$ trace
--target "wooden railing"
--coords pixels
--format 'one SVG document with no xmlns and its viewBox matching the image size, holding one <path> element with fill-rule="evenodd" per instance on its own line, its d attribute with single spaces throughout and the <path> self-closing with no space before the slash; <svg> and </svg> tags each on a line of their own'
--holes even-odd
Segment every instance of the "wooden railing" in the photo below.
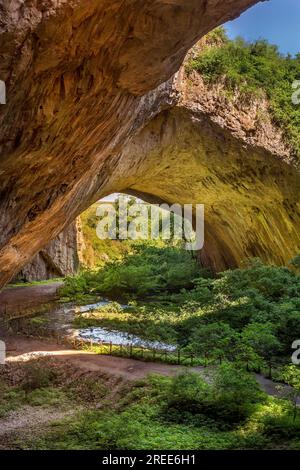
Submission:
<svg viewBox="0 0 300 470">
<path fill-rule="evenodd" d="M 145 361 L 158 362 L 176 365 L 180 365 L 190 367 L 195 367 L 200 366 L 205 367 L 219 365 L 225 360 L 222 356 L 212 356 L 207 353 L 200 355 L 194 352 L 191 352 L 177 346 L 173 351 L 165 349 L 159 349 L 139 346 L 131 343 L 120 345 L 116 345 L 111 342 L 98 342 L 68 335 L 56 330 L 49 331 L 47 327 L 40 327 L 34 326 L 31 336 L 27 330 L 27 336 L 55 341 L 59 345 L 72 347 L 77 350 L 85 350 L 94 352 L 95 354 L 112 356 L 130 358 Z M 274 370 L 271 362 L 262 367 L 253 367 L 250 362 L 243 362 L 243 364 L 248 371 L 261 373 L 267 377 L 272 378 Z"/>
</svg>

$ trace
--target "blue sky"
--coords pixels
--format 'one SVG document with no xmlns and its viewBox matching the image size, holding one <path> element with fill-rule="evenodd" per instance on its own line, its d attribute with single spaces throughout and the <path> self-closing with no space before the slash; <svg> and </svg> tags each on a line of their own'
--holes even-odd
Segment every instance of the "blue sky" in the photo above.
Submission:
<svg viewBox="0 0 300 470">
<path fill-rule="evenodd" d="M 270 0 L 256 5 L 247 11 L 239 18 L 225 25 L 230 37 L 233 38 L 237 36 L 241 36 L 248 40 L 252 40 L 264 38 L 270 42 L 279 46 L 281 52 L 294 54 L 300 51 L 300 0 Z"/>
</svg>

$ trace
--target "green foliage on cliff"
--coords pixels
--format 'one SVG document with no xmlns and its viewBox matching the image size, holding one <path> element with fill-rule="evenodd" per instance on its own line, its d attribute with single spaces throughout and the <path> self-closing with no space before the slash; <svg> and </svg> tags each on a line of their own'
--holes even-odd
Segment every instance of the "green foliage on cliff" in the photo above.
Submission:
<svg viewBox="0 0 300 470">
<path fill-rule="evenodd" d="M 206 48 L 188 64 L 187 69 L 199 72 L 207 82 L 214 82 L 223 78 L 227 89 L 233 91 L 238 89 L 247 96 L 263 92 L 269 99 L 270 107 L 274 120 L 283 130 L 295 153 L 300 156 L 300 105 L 293 104 L 292 95 L 296 90 L 292 88 L 293 83 L 300 78 L 300 52 L 296 57 L 284 56 L 279 53 L 277 46 L 269 44 L 267 41 L 261 40 L 250 43 L 240 38 L 233 40 L 225 38 L 215 46 Z M 295 98 L 299 98 L 299 92 Z M 296 89 L 300 88 L 299 83 Z"/>
<path fill-rule="evenodd" d="M 102 240 L 97 236 L 96 229 L 99 219 L 96 214 L 97 204 L 94 204 L 80 215 L 84 244 L 82 251 L 82 255 L 84 264 L 86 267 L 93 268 L 97 266 L 102 266 L 109 260 L 114 260 L 121 259 L 124 255 L 130 251 L 130 241 L 121 242 L 117 240 L 106 239 L 108 240 Z"/>
</svg>

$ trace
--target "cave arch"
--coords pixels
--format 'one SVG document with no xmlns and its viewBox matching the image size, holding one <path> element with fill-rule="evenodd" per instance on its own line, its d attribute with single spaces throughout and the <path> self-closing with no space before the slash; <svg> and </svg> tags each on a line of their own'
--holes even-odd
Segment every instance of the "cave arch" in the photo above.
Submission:
<svg viewBox="0 0 300 470">
<path fill-rule="evenodd" d="M 7 84 L 7 104 L 0 107 L 0 228 L 0 287 L 10 280 L 31 258 L 53 239 L 85 209 L 98 198 L 112 192 L 131 188 L 147 192 L 146 187 L 123 186 L 124 174 L 118 183 L 114 176 L 124 155 L 123 149 L 132 137 L 162 110 L 173 106 L 179 98 L 176 86 L 178 75 L 173 75 L 178 70 L 188 50 L 198 39 L 215 27 L 238 15 L 259 0 L 157 0 L 137 0 L 128 2 L 119 0 L 72 0 L 68 2 L 49 0 L 36 3 L 4 2 L 1 8 L 0 54 L 3 58 L 0 67 L 1 78 Z M 155 191 L 148 191 L 158 197 L 161 190 L 157 181 Z"/>
<path fill-rule="evenodd" d="M 110 180 L 116 180 L 119 187 L 150 202 L 184 203 L 205 204 L 205 245 L 199 255 L 203 265 L 218 271 L 238 266 L 247 258 L 258 257 L 269 263 L 286 264 L 300 251 L 300 175 L 286 157 L 284 147 L 275 149 L 261 145 L 259 134 L 250 141 L 240 135 L 234 135 L 229 128 L 214 121 L 202 108 L 194 110 L 193 101 L 179 104 L 171 109 L 160 113 L 134 138 L 124 150 L 118 161 L 118 167 Z M 270 127 L 270 133 L 279 131 Z M 130 172 L 126 167 L 130 161 Z"/>
</svg>

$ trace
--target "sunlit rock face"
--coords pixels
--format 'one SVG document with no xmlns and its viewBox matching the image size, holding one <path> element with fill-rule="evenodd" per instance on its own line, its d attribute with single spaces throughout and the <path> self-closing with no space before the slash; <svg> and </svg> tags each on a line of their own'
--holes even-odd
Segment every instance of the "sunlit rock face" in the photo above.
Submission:
<svg viewBox="0 0 300 470">
<path fill-rule="evenodd" d="M 4 285 L 37 253 L 53 239 L 99 196 L 107 194 L 112 186 L 121 186 L 110 178 L 124 146 L 161 111 L 175 105 L 178 96 L 172 76 L 179 68 L 188 50 L 199 38 L 218 25 L 236 16 L 258 0 L 112 0 L 2 0 L 0 7 L 0 79 L 7 83 L 7 105 L 0 105 L 0 286 Z M 129 153 L 128 172 L 131 172 L 131 157 Z M 187 171 L 183 165 L 181 173 Z"/>
<path fill-rule="evenodd" d="M 139 196 L 148 201 L 187 204 L 205 204 L 205 244 L 199 255 L 202 263 L 216 271 L 241 265 L 246 258 L 259 257 L 268 263 L 287 264 L 300 250 L 300 173 L 280 130 L 273 124 L 266 99 L 251 97 L 248 101 L 237 92 L 234 97 L 226 98 L 222 82 L 209 88 L 196 72 L 187 75 L 183 69 L 177 80 L 178 101 L 175 106 L 160 113 L 127 145 L 119 156 L 114 172 L 111 176 L 112 192 L 123 190 Z"/>
<path fill-rule="evenodd" d="M 63 277 L 76 274 L 79 268 L 80 245 L 79 240 L 81 232 L 79 230 L 77 221 L 72 223 L 65 229 L 53 240 L 40 250 L 29 263 L 25 265 L 15 278 L 13 282 L 23 281 L 30 282 Z"/>
</svg>

